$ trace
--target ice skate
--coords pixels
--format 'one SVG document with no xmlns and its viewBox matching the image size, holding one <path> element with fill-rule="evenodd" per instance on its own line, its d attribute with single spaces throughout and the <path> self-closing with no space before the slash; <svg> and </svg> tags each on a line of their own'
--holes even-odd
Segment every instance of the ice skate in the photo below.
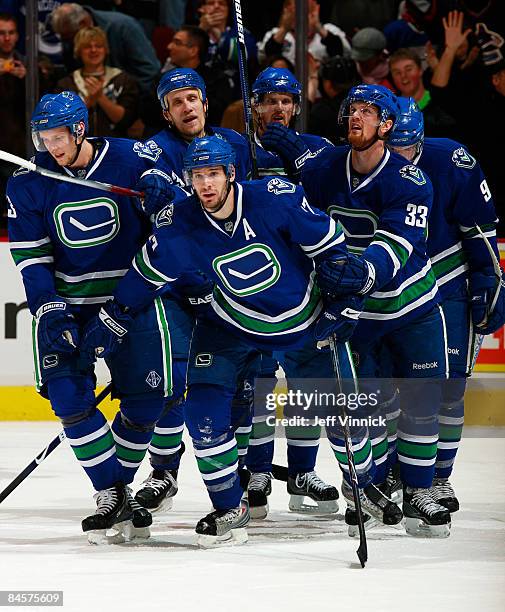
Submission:
<svg viewBox="0 0 505 612">
<path fill-rule="evenodd" d="M 130 535 L 130 539 L 146 539 L 150 537 L 150 530 L 149 528 L 152 524 L 152 516 L 150 512 L 136 501 L 130 487 L 126 487 L 128 501 L 132 510 L 132 528 Z"/>
<path fill-rule="evenodd" d="M 173 503 L 173 498 L 176 494 L 178 490 L 176 478 L 177 474 L 177 470 L 153 470 L 149 476 L 143 483 L 144 486 L 135 494 L 135 501 L 143 507 L 147 509 L 152 513 L 157 513 L 166 510 L 171 510 Z"/>
<path fill-rule="evenodd" d="M 88 541 L 92 544 L 112 544 L 124 542 L 128 540 L 132 525 L 131 520 L 133 516 L 133 512 L 129 503 L 126 488 L 122 485 L 116 485 L 116 486 L 106 489 L 97 492 L 94 497 L 96 502 L 97 508 L 94 514 L 83 519 L 82 524 L 82 529 L 88 536 Z"/>
<path fill-rule="evenodd" d="M 406 531 L 409 535 L 431 538 L 443 538 L 448 537 L 450 533 L 451 521 L 450 512 L 443 506 L 433 500 L 433 488 L 414 488 L 405 486 L 403 497 L 403 511 L 405 519 L 404 523 Z"/>
<path fill-rule="evenodd" d="M 376 523 L 369 522 L 368 528 L 379 523 L 390 526 L 400 523 L 403 517 L 402 512 L 399 507 L 386 496 L 383 493 L 379 488 L 371 484 L 359 490 L 361 506 L 365 519 L 367 515 L 376 520 Z M 357 524 L 357 519 L 352 491 L 352 487 L 344 480 L 342 486 L 342 492 L 348 504 L 349 508 L 355 514 L 348 514 L 346 511 L 346 522 L 351 527 Z M 348 535 L 354 535 L 356 530 L 350 529 Z"/>
<path fill-rule="evenodd" d="M 212 548 L 227 545 L 235 545 L 247 543 L 248 537 L 246 526 L 250 520 L 250 515 L 247 501 L 242 500 L 239 507 L 226 510 L 215 510 L 200 520 L 197 525 L 195 530 L 197 534 L 197 544 L 202 548 Z"/>
<path fill-rule="evenodd" d="M 433 485 L 430 490 L 433 501 L 445 507 L 451 514 L 459 510 L 459 502 L 455 494 L 453 487 L 447 478 L 435 478 L 433 481 Z"/>
<path fill-rule="evenodd" d="M 326 483 L 318 477 L 315 471 L 297 474 L 296 477 L 288 477 L 287 490 L 290 495 L 289 510 L 293 512 L 316 514 L 330 514 L 338 512 L 338 492 L 336 488 Z M 315 504 L 307 504 L 303 502 L 306 496 L 315 502 Z"/>
<path fill-rule="evenodd" d="M 260 472 L 258 473 L 252 473 L 248 486 L 248 496 L 251 519 L 265 519 L 268 513 L 268 499 L 267 499 L 271 492 L 271 487 L 272 473 Z"/>
</svg>

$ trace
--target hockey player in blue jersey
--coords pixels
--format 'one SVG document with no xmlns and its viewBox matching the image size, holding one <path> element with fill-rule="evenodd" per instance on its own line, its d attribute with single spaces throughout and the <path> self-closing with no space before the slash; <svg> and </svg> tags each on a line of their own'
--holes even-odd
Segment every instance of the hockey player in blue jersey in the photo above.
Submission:
<svg viewBox="0 0 505 612">
<path fill-rule="evenodd" d="M 117 524 L 118 538 L 132 527 L 147 528 L 152 520 L 150 513 L 136 504 L 128 488 L 151 440 L 154 425 L 168 396 L 184 390 L 185 369 L 172 371 L 169 327 L 173 322 L 168 300 L 159 299 L 140 310 L 133 321 L 127 314 L 122 317 L 131 323 L 131 334 L 107 360 L 111 372 L 115 395 L 121 399 L 120 409 L 111 427 L 95 405 L 93 357 L 78 352 L 80 340 L 88 323 L 112 295 L 115 285 L 128 269 L 132 257 L 149 233 L 150 223 L 134 199 L 54 180 L 20 168 L 8 182 L 10 250 L 23 279 L 29 309 L 34 317 L 33 330 L 36 384 L 43 396 L 49 399 L 76 457 L 96 489 L 97 512 L 81 521 L 92 542 L 104 541 L 105 530 Z M 175 189 L 159 174 L 140 177 L 153 164 L 152 153 L 142 143 L 112 138 L 86 138 L 88 112 L 82 100 L 72 92 L 44 96 L 35 109 L 31 123 L 37 165 L 72 176 L 86 177 L 144 190 L 146 204 L 151 198 L 171 200 Z"/>
<path fill-rule="evenodd" d="M 452 512 L 459 510 L 459 502 L 449 481 L 461 437 L 464 419 L 464 395 L 467 378 L 471 373 L 483 335 L 493 333 L 505 323 L 505 283 L 498 281 L 493 260 L 499 261 L 496 234 L 497 219 L 492 197 L 487 182 L 478 162 L 460 143 L 444 138 L 424 138 L 424 126 L 423 115 L 412 98 L 398 98 L 401 113 L 387 146 L 417 166 L 431 178 L 434 191 L 433 207 L 430 214 L 427 249 L 439 287 L 446 324 L 448 346 L 449 380 L 444 387 L 439 419 L 440 428 L 434 480 L 433 498 Z M 491 245 L 494 257 L 490 252 L 485 240 Z"/>
<path fill-rule="evenodd" d="M 315 279 L 314 262 L 337 261 L 347 257 L 342 230 L 334 220 L 311 207 L 300 187 L 279 178 L 240 183 L 235 183 L 234 154 L 229 144 L 217 135 L 194 140 L 187 149 L 185 168 L 195 194 L 178 205 L 159 212 L 154 233 L 134 259 L 133 266 L 116 288 L 114 301 L 106 307 L 111 316 L 126 309 L 131 313 L 162 288 L 176 282 L 191 289 L 190 302 L 201 313 L 193 333 L 187 376 L 188 390 L 184 414 L 199 467 L 214 508 L 195 528 L 201 546 L 212 546 L 229 539 L 244 541 L 249 512 L 237 474 L 238 452 L 230 420 L 231 405 L 236 385 L 248 363 L 255 360 L 260 350 L 279 350 L 284 352 L 283 365 L 288 377 L 334 377 L 328 348 L 316 349 L 316 339 L 326 338 L 333 333 L 342 340 L 352 333 L 362 300 L 354 296 L 322 303 Z M 402 516 L 400 509 L 371 484 L 374 468 L 366 428 L 360 428 L 352 435 L 362 503 L 366 511 L 388 524 L 397 524 Z M 113 346 L 118 337 L 113 326 L 104 326 L 97 317 L 94 334 L 84 337 L 83 347 Z M 347 470 L 344 446 L 338 428 L 327 428 L 329 440 L 343 469 Z M 343 376 L 352 379 L 352 367 L 346 344 L 338 344 Z M 199 274 L 202 279 L 197 285 L 194 280 Z"/>
<path fill-rule="evenodd" d="M 285 176 L 291 174 L 291 168 L 284 168 L 284 160 L 277 154 L 263 148 L 260 139 L 269 123 L 278 123 L 290 129 L 300 111 L 302 86 L 288 69 L 268 67 L 259 74 L 252 86 L 252 108 L 255 117 L 258 173 L 260 177 L 278 175 Z M 314 472 L 321 428 L 317 426 L 297 428 L 286 426 L 288 474 L 287 490 L 290 495 L 289 508 L 296 511 L 319 512 L 325 514 L 338 511 L 338 490 L 325 482 Z M 252 518 L 265 518 L 268 511 L 267 498 L 271 490 L 275 427 L 267 425 L 266 414 L 254 419 L 246 462 L 251 474 L 248 488 L 250 509 Z M 263 353 L 260 377 L 271 381 L 270 387 L 275 387 L 277 380 L 275 374 L 278 367 L 277 359 Z M 334 145 L 320 136 L 301 133 L 301 138 L 313 153 Z M 310 506 L 304 503 L 304 496 L 316 503 Z"/>
<path fill-rule="evenodd" d="M 407 533 L 443 537 L 449 535 L 450 515 L 447 509 L 433 500 L 433 481 L 437 451 L 440 385 L 430 381 L 447 376 L 445 326 L 435 276 L 426 253 L 427 222 L 433 196 L 430 180 L 420 169 L 387 149 L 385 145 L 400 112 L 396 98 L 387 88 L 373 85 L 360 85 L 351 89 L 340 110 L 339 120 L 346 128 L 350 146 L 327 150 L 314 158 L 309 155 L 305 143 L 278 125 L 269 126 L 263 138 L 264 145 L 275 150 L 297 169 L 309 199 L 343 224 L 349 251 L 355 253 L 344 267 L 325 262 L 317 269 L 320 288 L 336 296 L 356 291 L 367 298 L 351 343 L 358 364 L 358 378 L 377 377 L 382 353 L 387 351 L 392 365 L 392 376 L 401 380 L 401 411 L 398 428 L 398 456 L 404 488 L 403 509 Z M 389 470 L 387 432 L 385 428 L 378 428 L 370 433 L 374 441 L 374 459 L 377 465 L 375 482 L 387 489 L 387 476 Z M 350 524 L 355 523 L 355 515 L 347 512 L 346 517 Z"/>
<path fill-rule="evenodd" d="M 144 144 L 155 158 L 155 168 L 163 172 L 177 185 L 185 187 L 183 176 L 183 159 L 190 142 L 196 137 L 200 137 L 206 134 L 219 134 L 231 144 L 235 152 L 237 161 L 236 166 L 238 180 L 244 180 L 250 168 L 248 145 L 245 138 L 235 131 L 230 129 L 208 126 L 207 121 L 208 102 L 204 80 L 196 71 L 186 68 L 177 68 L 169 71 L 163 75 L 157 89 L 158 98 L 168 126 Z M 157 423 L 149 453 L 152 471 L 135 496 L 137 501 L 154 512 L 169 509 L 172 504 L 172 497 L 177 493 L 177 474 L 180 460 L 183 430 L 183 404 L 181 403 L 166 412 Z M 186 316 L 185 329 L 190 331 L 185 335 L 179 333 L 172 343 L 174 355 L 178 359 L 187 359 L 191 334 L 191 315 L 178 307 L 178 319 L 182 322 Z M 164 202 L 157 201 L 146 213 L 150 215 L 158 211 Z M 237 435 L 245 439 L 240 452 L 246 452 L 248 435 L 242 434 L 242 428 Z M 237 397 L 238 402 L 242 400 L 240 392 Z"/>
</svg>

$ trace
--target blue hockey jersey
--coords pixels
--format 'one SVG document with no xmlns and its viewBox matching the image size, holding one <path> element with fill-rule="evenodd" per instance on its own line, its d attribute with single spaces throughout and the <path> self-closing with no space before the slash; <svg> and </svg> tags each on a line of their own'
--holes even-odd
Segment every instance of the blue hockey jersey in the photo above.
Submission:
<svg viewBox="0 0 505 612">
<path fill-rule="evenodd" d="M 399 326 L 429 310 L 439 301 L 436 279 L 426 252 L 426 239 L 427 223 L 433 197 L 430 179 L 418 168 L 411 164 L 406 164 L 403 158 L 386 150 L 380 163 L 368 176 L 352 176 L 351 149 L 346 146 L 328 150 L 305 162 L 302 173 L 302 183 L 310 202 L 324 210 L 343 225 L 349 251 L 363 256 L 374 265 L 376 272 L 376 290 L 367 298 L 357 331 L 376 330 L 370 323 L 381 321 L 380 329 L 384 332 Z"/>
<path fill-rule="evenodd" d="M 163 210 L 157 215 L 155 232 L 134 259 L 133 267 L 118 285 L 115 295 L 121 303 L 134 309 L 146 299 L 146 294 L 153 294 L 168 283 L 184 284 L 184 277 L 200 271 L 215 282 L 213 309 L 219 323 L 246 337 L 259 348 L 282 349 L 296 346 L 323 309 L 319 291 L 314 281 L 314 262 L 328 258 L 344 258 L 346 253 L 342 228 L 325 214 L 309 205 L 302 188 L 283 179 L 275 178 L 235 184 L 235 208 L 233 224 L 226 229 L 202 208 L 196 196 Z"/>
<path fill-rule="evenodd" d="M 156 157 L 156 167 L 166 173 L 174 183 L 182 187 L 186 186 L 183 175 L 183 160 L 189 143 L 170 129 L 164 129 L 150 139 L 145 142 L 145 146 L 149 148 Z M 214 127 L 208 129 L 208 135 L 219 135 L 226 139 L 235 151 L 236 159 L 235 165 L 237 181 L 245 180 L 250 172 L 250 156 L 247 142 L 245 138 L 233 129 Z"/>
<path fill-rule="evenodd" d="M 35 313 L 38 301 L 45 295 L 53 296 L 58 295 L 70 304 L 99 304 L 111 299 L 116 283 L 127 271 L 134 255 L 150 233 L 150 225 L 135 206 L 131 198 L 55 180 L 21 168 L 9 179 L 7 191 L 9 206 L 9 234 L 11 254 L 23 278 L 30 312 Z M 87 170 L 86 178 L 132 188 L 137 182 L 143 172 L 152 167 L 154 160 L 150 150 L 142 143 L 124 139 L 97 138 L 89 140 L 96 144 L 96 155 Z M 49 153 L 37 153 L 35 164 L 54 171 L 72 173 L 68 170 L 60 168 Z"/>
<path fill-rule="evenodd" d="M 429 176 L 432 182 L 434 194 L 433 207 L 429 218 L 428 251 L 439 286 L 442 298 L 449 297 L 466 283 L 469 269 L 493 268 L 493 264 L 488 250 L 476 228 L 476 223 L 488 239 L 499 259 L 496 238 L 496 214 L 491 193 L 479 164 L 461 144 L 452 140 L 440 138 L 425 138 L 422 154 L 413 162 Z"/>
<path fill-rule="evenodd" d="M 256 133 L 255 135 L 258 172 L 259 178 L 274 175 L 286 176 L 287 173 L 282 158 L 276 153 L 264 149 Z M 334 145 L 327 139 L 317 135 L 307 134 L 298 134 L 310 150 L 315 156 L 327 148 L 334 148 Z"/>
</svg>

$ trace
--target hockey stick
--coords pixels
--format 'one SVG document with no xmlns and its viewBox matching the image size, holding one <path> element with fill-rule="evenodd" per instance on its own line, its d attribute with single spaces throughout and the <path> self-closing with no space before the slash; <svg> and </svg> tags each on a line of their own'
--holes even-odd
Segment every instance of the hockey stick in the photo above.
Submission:
<svg viewBox="0 0 505 612">
<path fill-rule="evenodd" d="M 19 475 L 15 477 L 13 481 L 0 493 L 0 503 L 4 501 L 35 469 L 43 461 L 56 449 L 65 438 L 65 434 L 62 430 L 35 458 Z M 95 405 L 98 406 L 107 396 L 110 393 L 112 386 L 110 382 L 97 396 Z"/>
<path fill-rule="evenodd" d="M 126 188 L 102 182 L 73 177 L 46 169 L 32 162 L 2 150 L 0 150 L 0 160 L 2 160 L 38 173 L 44 176 L 52 178 L 61 181 L 75 184 L 99 190 L 126 196 L 135 197 L 143 197 L 145 193 Z"/>
<path fill-rule="evenodd" d="M 244 108 L 244 113 L 245 131 L 248 142 L 248 146 L 251 159 L 252 171 L 252 179 L 258 179 L 258 172 L 256 152 L 256 145 L 254 137 L 254 126 L 249 89 L 246 60 L 247 56 L 245 41 L 241 4 L 240 0 L 233 0 L 234 12 L 234 19 L 237 32 L 237 42 L 238 40 L 237 50 L 241 91 Z"/>
<path fill-rule="evenodd" d="M 349 470 L 350 481 L 356 513 L 360 540 L 358 548 L 356 552 L 363 569 L 368 558 L 367 544 L 360 498 L 358 487 L 358 480 L 354 460 L 351 435 L 345 412 L 345 408 L 342 404 L 341 409 L 342 422 L 344 433 L 344 438 L 347 457 Z M 328 339 L 330 348 L 335 376 L 337 384 L 342 392 L 341 373 L 335 334 L 332 334 Z"/>
</svg>

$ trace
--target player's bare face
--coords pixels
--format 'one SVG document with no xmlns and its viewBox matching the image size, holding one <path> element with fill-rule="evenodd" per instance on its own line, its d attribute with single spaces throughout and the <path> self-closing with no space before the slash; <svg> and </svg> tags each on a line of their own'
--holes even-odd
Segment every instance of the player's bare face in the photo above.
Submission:
<svg viewBox="0 0 505 612">
<path fill-rule="evenodd" d="M 177 130 L 185 139 L 190 140 L 204 135 L 205 121 L 205 108 L 201 98 L 200 90 L 194 88 L 187 88 L 169 92 L 165 98 L 168 104 L 169 110 L 164 113 L 167 120 L 174 125 Z"/>
<path fill-rule="evenodd" d="M 50 154 L 60 166 L 66 166 L 73 162 L 76 154 L 77 146 L 73 137 L 68 128 L 64 126 L 42 131 L 39 133 L 39 137 L 45 147 Z"/>
<path fill-rule="evenodd" d="M 221 209 L 223 201 L 226 198 L 228 185 L 227 177 L 222 166 L 213 166 L 211 167 L 197 168 L 192 171 L 192 185 L 204 209 L 209 213 L 216 212 Z"/>
<path fill-rule="evenodd" d="M 348 116 L 348 140 L 352 147 L 359 149 L 366 146 L 373 140 L 380 122 L 377 108 L 373 105 L 362 102 L 356 102 L 350 104 Z"/>
<path fill-rule="evenodd" d="M 286 127 L 288 127 L 294 113 L 294 103 L 292 94 L 272 93 L 266 93 L 258 109 L 259 110 L 262 124 L 266 127 L 270 123 L 275 122 L 280 123 Z"/>
</svg>

